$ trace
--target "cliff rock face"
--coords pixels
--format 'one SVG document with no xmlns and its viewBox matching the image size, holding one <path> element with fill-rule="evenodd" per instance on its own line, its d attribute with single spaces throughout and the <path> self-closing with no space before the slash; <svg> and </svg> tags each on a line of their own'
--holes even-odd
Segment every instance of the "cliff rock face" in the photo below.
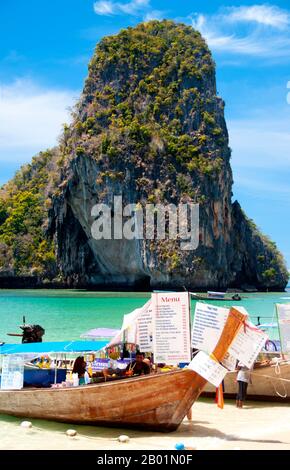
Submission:
<svg viewBox="0 0 290 470">
<path fill-rule="evenodd" d="M 244 215 L 237 203 L 232 204 L 231 199 L 233 184 L 223 101 L 216 94 L 215 69 L 210 53 L 200 34 L 189 27 L 167 21 L 154 21 L 121 31 L 118 35 L 102 39 L 89 65 L 89 74 L 71 126 L 65 130 L 61 150 L 64 156 L 61 192 L 53 199 L 53 208 L 50 213 L 50 231 L 56 236 L 59 266 L 68 285 L 118 286 L 175 288 L 185 286 L 192 288 L 223 288 L 247 283 L 260 287 L 283 288 L 287 281 L 287 272 L 280 255 L 275 248 Z M 91 231 L 94 218 L 91 214 L 95 203 L 104 203 L 110 206 L 114 217 L 113 197 L 122 195 L 124 204 L 132 203 L 143 209 L 146 203 L 157 204 L 199 203 L 200 211 L 199 246 L 196 250 L 182 251 L 178 240 L 147 240 L 143 239 L 95 240 Z"/>
<path fill-rule="evenodd" d="M 287 283 L 288 275 L 283 259 L 273 243 L 260 234 L 253 222 L 247 219 L 237 202 L 231 202 L 233 183 L 223 101 L 216 93 L 215 68 L 210 52 L 200 34 L 190 27 L 168 21 L 153 21 L 120 31 L 118 35 L 105 38 L 99 43 L 89 66 L 89 72 L 81 98 L 74 111 L 72 124 L 65 127 L 59 148 L 41 154 L 1 190 L 0 197 L 0 273 L 18 276 L 36 275 L 40 281 L 58 279 L 67 287 L 121 287 L 142 289 L 159 288 L 221 289 L 249 284 L 258 288 L 283 289 Z M 198 203 L 200 212 L 199 243 L 197 249 L 186 251 L 181 249 L 179 240 L 134 239 L 95 239 L 92 235 L 92 227 L 96 217 L 92 215 L 92 208 L 99 202 L 111 207 L 112 224 L 117 217 L 113 196 L 123 196 L 123 205 L 134 204 L 137 213 L 150 203 L 156 214 L 156 204 Z"/>
</svg>

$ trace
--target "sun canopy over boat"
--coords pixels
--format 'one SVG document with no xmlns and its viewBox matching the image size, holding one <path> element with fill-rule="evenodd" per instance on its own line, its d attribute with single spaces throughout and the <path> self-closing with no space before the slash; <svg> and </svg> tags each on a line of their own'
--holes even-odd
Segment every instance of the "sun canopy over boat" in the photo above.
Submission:
<svg viewBox="0 0 290 470">
<path fill-rule="evenodd" d="M 35 343 L 13 344 L 4 343 L 4 344 L 0 346 L 0 355 L 15 354 L 47 353 L 70 353 L 89 352 L 98 351 L 105 347 L 107 343 L 106 341 L 66 341 L 62 342 L 51 342 Z"/>
</svg>

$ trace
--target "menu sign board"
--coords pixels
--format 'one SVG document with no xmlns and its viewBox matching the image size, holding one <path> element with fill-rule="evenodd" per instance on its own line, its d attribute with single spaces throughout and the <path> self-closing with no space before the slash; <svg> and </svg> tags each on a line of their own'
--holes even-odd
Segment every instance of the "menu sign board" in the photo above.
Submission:
<svg viewBox="0 0 290 470">
<path fill-rule="evenodd" d="M 176 365 L 181 362 L 190 362 L 191 358 L 190 343 L 190 325 L 189 302 L 189 297 L 187 292 L 177 292 L 173 293 L 152 293 L 152 299 L 153 321 L 153 343 L 154 361 L 157 363 L 165 363 L 169 365 Z"/>
<path fill-rule="evenodd" d="M 237 359 L 233 356 L 227 352 L 222 361 L 221 362 L 222 365 L 229 371 L 233 371 L 236 369 Z"/>
<path fill-rule="evenodd" d="M 265 343 L 268 338 L 267 334 L 253 325 L 250 321 L 246 321 L 244 326 L 240 330 L 238 334 L 229 349 L 228 352 L 238 360 L 242 362 L 246 367 L 250 368 L 253 366 L 254 362 Z"/>
<path fill-rule="evenodd" d="M 213 359 L 209 355 L 202 351 L 199 351 L 187 367 L 199 374 L 202 377 L 212 384 L 216 387 L 218 387 L 224 378 L 228 370 Z"/>
<path fill-rule="evenodd" d="M 14 389 L 22 389 L 24 380 L 24 361 L 23 356 L 17 355 L 8 355 L 3 357 L 2 364 L 1 385 L 1 389 L 7 390 Z"/>
<path fill-rule="evenodd" d="M 220 337 L 229 313 L 229 308 L 218 307 L 204 303 L 198 302 L 197 301 L 195 310 L 192 328 L 192 347 L 210 353 L 213 351 Z"/>
<path fill-rule="evenodd" d="M 289 353 L 290 351 L 290 304 L 276 304 L 277 315 L 278 319 L 278 323 L 280 332 L 281 342 L 281 351 L 285 353 Z"/>
<path fill-rule="evenodd" d="M 137 318 L 137 342 L 140 351 L 145 352 L 153 352 L 153 314 L 152 303 L 150 299 L 144 306 L 141 310 Z"/>
</svg>

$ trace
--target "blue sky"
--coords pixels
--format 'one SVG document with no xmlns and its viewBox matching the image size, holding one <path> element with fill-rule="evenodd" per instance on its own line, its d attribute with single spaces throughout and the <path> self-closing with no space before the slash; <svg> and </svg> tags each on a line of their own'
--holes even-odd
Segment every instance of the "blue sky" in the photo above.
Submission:
<svg viewBox="0 0 290 470">
<path fill-rule="evenodd" d="M 100 1 L 86 0 L 14 0 L 13 3 L 1 1 L 0 9 L 0 185 L 12 177 L 16 169 L 22 164 L 29 161 L 34 154 L 56 143 L 64 122 L 68 121 L 69 110 L 78 97 L 87 74 L 87 64 L 98 41 L 105 35 L 117 33 L 121 28 L 154 18 L 169 18 L 192 25 L 200 31 L 206 39 L 216 61 L 218 94 L 226 101 L 226 116 L 232 151 L 232 166 L 234 174 L 234 198 L 238 199 L 248 216 L 254 219 L 259 227 L 276 242 L 286 258 L 290 269 L 290 20 L 290 5 L 288 1 L 262 2 L 205 0 L 201 2 L 190 0 L 104 0 Z"/>
</svg>

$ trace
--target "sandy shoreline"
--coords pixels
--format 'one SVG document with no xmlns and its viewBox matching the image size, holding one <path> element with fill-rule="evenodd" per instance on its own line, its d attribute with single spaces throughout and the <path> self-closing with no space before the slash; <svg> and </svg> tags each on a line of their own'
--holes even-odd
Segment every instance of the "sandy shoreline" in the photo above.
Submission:
<svg viewBox="0 0 290 470">
<path fill-rule="evenodd" d="M 2 415 L 0 422 L 0 450 L 31 449 L 53 450 L 57 449 L 68 450 L 122 450 L 126 449 L 145 450 L 174 450 L 176 442 L 182 442 L 186 446 L 193 447 L 199 450 L 244 450 L 248 449 L 271 450 L 290 450 L 290 404 L 277 404 L 261 402 L 248 402 L 243 409 L 237 409 L 233 400 L 226 400 L 224 410 L 219 409 L 212 399 L 201 398 L 192 408 L 192 423 L 185 418 L 182 424 L 176 432 L 165 434 L 123 429 L 116 429 L 88 426 L 81 426 L 38 420 L 31 420 L 34 426 L 30 429 L 24 429 L 19 426 L 22 419 Z M 117 439 L 120 434 L 127 434 L 130 438 L 129 444 L 119 443 Z M 75 438 L 68 437 L 65 433 L 67 429 L 75 429 L 79 432 Z"/>
</svg>

